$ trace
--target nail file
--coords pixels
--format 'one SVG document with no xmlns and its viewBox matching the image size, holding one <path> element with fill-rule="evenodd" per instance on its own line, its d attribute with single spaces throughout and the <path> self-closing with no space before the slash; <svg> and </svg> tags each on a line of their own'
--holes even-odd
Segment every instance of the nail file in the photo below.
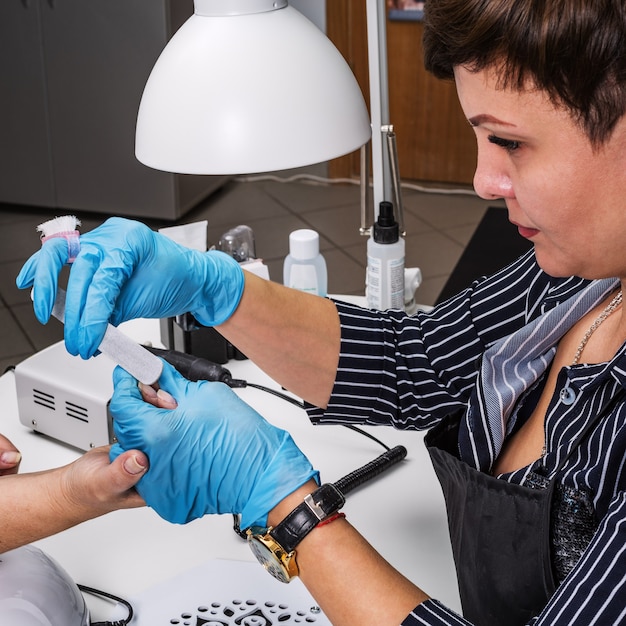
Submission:
<svg viewBox="0 0 626 626">
<path fill-rule="evenodd" d="M 108 324 L 104 337 L 99 347 L 100 351 L 105 354 L 143 384 L 152 385 L 157 381 L 162 373 L 163 365 L 161 360 L 142 346 L 131 339 L 116 327 Z M 64 323 L 66 292 L 59 287 L 52 313 L 53 317 Z"/>
</svg>

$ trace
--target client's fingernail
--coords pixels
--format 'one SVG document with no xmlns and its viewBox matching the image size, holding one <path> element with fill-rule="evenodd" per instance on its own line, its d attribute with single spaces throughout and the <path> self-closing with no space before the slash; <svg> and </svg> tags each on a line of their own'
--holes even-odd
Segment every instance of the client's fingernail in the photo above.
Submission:
<svg viewBox="0 0 626 626">
<path fill-rule="evenodd" d="M 6 465 L 15 465 L 21 461 L 22 457 L 21 453 L 14 451 L 5 451 L 0 454 L 0 462 Z"/>
<path fill-rule="evenodd" d="M 130 474 L 135 475 L 144 472 L 147 466 L 141 462 L 135 454 L 125 459 L 124 464 L 124 469 Z"/>
<path fill-rule="evenodd" d="M 178 405 L 174 397 L 170 394 L 162 389 L 157 390 L 157 396 L 162 404 L 166 404 L 175 407 Z"/>
<path fill-rule="evenodd" d="M 139 382 L 139 387 L 142 394 L 146 399 L 152 400 L 156 400 L 157 396 L 157 391 L 151 386 Z"/>
</svg>

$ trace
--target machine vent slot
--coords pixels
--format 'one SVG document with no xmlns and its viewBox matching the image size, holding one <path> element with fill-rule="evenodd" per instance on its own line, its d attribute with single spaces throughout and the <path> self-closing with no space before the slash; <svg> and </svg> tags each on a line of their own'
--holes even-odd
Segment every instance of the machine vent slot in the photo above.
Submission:
<svg viewBox="0 0 626 626">
<path fill-rule="evenodd" d="M 89 422 L 88 415 L 88 409 L 86 408 L 68 401 L 66 401 L 66 412 L 67 416 L 87 423 Z"/>
<path fill-rule="evenodd" d="M 56 410 L 55 403 L 55 397 L 50 394 L 37 389 L 33 389 L 33 399 L 34 403 L 44 407 L 52 410 Z"/>
</svg>

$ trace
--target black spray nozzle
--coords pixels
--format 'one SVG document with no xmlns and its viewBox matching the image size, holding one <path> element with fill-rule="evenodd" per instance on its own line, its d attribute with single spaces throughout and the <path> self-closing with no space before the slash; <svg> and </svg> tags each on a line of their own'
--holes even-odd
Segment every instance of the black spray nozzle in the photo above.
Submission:
<svg viewBox="0 0 626 626">
<path fill-rule="evenodd" d="M 391 202 L 383 201 L 379 205 L 379 211 L 377 219 L 373 227 L 373 238 L 376 243 L 389 244 L 399 241 L 399 226 L 394 216 L 393 206 Z"/>
</svg>

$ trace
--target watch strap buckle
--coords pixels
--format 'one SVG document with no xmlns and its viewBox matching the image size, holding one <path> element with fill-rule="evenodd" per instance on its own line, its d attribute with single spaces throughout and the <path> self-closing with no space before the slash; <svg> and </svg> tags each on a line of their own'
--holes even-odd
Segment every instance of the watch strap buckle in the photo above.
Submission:
<svg viewBox="0 0 626 626">
<path fill-rule="evenodd" d="M 320 522 L 341 508 L 345 503 L 345 498 L 341 492 L 337 489 L 335 485 L 329 483 L 322 485 L 318 490 L 304 497 L 304 502 Z"/>
</svg>

